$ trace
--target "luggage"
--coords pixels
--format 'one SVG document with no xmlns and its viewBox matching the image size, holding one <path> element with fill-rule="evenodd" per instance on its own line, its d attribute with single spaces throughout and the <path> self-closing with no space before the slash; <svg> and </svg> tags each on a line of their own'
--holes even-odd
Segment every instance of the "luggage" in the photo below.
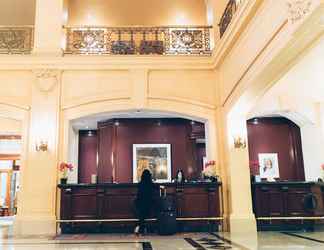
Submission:
<svg viewBox="0 0 324 250">
<path fill-rule="evenodd" d="M 167 197 L 165 188 L 161 187 L 160 190 L 160 207 L 158 215 L 158 233 L 161 235 L 171 235 L 176 233 L 177 231 L 176 210 L 174 203 L 171 197 Z M 163 193 L 162 195 L 162 191 L 163 189 Z"/>
</svg>

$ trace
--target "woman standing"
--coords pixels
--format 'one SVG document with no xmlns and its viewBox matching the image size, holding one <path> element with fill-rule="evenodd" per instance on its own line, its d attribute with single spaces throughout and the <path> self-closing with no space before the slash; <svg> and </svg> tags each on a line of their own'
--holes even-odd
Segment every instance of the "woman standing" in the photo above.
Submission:
<svg viewBox="0 0 324 250">
<path fill-rule="evenodd" d="M 145 169 L 142 174 L 140 183 L 138 185 L 138 190 L 137 197 L 135 201 L 137 211 L 137 215 L 139 220 L 139 225 L 135 228 L 135 232 L 136 234 L 140 233 L 144 233 L 145 225 L 144 223 L 146 218 L 150 216 L 151 209 L 153 205 L 153 193 L 154 185 L 152 181 L 152 176 L 149 170 Z"/>
</svg>

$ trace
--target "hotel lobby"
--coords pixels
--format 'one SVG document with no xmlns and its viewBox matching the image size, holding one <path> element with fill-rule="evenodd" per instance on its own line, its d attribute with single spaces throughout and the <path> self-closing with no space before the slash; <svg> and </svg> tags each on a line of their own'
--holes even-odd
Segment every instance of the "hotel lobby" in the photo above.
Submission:
<svg viewBox="0 0 324 250">
<path fill-rule="evenodd" d="M 0 249 L 144 249 L 322 249 L 324 245 L 324 59 L 324 0 L 72 0 L 1 0 L 0 8 Z M 139 205 L 145 173 L 149 173 L 151 191 L 143 204 L 150 204 L 144 216 Z"/>
</svg>

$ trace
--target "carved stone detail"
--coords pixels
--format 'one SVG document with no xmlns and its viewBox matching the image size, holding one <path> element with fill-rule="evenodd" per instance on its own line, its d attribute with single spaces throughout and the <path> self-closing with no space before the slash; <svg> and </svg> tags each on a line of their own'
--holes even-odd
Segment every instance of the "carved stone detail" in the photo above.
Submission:
<svg viewBox="0 0 324 250">
<path fill-rule="evenodd" d="M 60 70 L 46 69 L 38 69 L 40 70 L 35 70 L 33 71 L 35 75 L 37 82 L 36 80 L 36 85 L 41 92 L 50 92 L 54 89 L 56 85 L 60 80 L 61 72 Z"/>
<path fill-rule="evenodd" d="M 289 0 L 287 1 L 288 7 L 288 17 L 292 24 L 302 19 L 306 14 L 310 12 L 313 1 L 311 0 Z"/>
</svg>

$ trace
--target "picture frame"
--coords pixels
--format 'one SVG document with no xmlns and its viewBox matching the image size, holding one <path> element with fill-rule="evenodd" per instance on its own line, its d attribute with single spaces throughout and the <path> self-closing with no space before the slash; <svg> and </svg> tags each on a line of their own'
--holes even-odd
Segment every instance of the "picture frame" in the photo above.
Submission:
<svg viewBox="0 0 324 250">
<path fill-rule="evenodd" d="M 133 182 L 136 183 L 140 182 L 140 179 L 143 171 L 146 169 L 150 170 L 152 175 L 152 179 L 156 182 L 160 183 L 171 182 L 172 177 L 171 154 L 171 144 L 133 144 Z"/>
<path fill-rule="evenodd" d="M 259 155 L 258 153 L 259 162 L 260 178 L 263 179 L 263 178 L 269 180 L 275 180 L 275 178 L 280 178 L 279 166 L 278 159 L 278 154 L 276 153 L 260 153 Z"/>
</svg>

